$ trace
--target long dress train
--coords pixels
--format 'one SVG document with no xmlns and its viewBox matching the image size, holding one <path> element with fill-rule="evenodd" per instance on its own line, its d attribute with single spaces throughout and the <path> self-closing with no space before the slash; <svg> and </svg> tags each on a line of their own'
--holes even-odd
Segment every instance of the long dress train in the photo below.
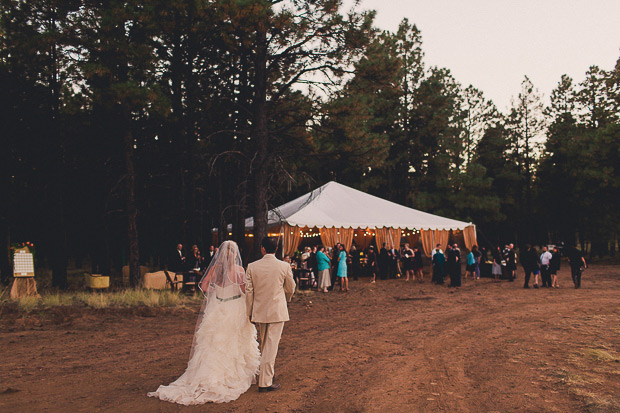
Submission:
<svg viewBox="0 0 620 413">
<path fill-rule="evenodd" d="M 177 380 L 166 386 L 162 385 L 154 392 L 148 393 L 149 396 L 184 405 L 194 405 L 209 402 L 228 402 L 236 399 L 250 387 L 259 367 L 260 359 L 256 328 L 249 322 L 245 308 L 245 301 L 243 295 L 229 296 L 222 294 L 223 298 L 212 299 L 205 309 L 205 314 L 195 334 L 195 346 L 186 370 Z"/>
</svg>

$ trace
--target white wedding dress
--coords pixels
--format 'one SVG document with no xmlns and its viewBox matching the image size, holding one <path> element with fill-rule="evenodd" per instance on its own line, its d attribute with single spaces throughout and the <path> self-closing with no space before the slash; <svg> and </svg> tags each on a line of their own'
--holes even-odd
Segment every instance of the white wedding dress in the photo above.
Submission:
<svg viewBox="0 0 620 413">
<path fill-rule="evenodd" d="M 245 297 L 239 286 L 234 284 L 224 287 L 210 285 L 205 302 L 203 314 L 197 325 L 194 337 L 194 342 L 186 371 L 174 382 L 166 386 L 162 385 L 154 392 L 148 393 L 149 396 L 184 405 L 194 405 L 209 402 L 219 403 L 232 401 L 248 390 L 256 376 L 260 361 L 260 355 L 255 326 L 249 322 L 246 310 Z"/>
</svg>

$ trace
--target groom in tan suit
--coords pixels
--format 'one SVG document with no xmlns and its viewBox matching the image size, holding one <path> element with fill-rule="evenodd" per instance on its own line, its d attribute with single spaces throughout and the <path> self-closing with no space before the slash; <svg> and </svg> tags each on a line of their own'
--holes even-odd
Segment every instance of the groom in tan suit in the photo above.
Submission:
<svg viewBox="0 0 620 413">
<path fill-rule="evenodd" d="M 257 325 L 260 342 L 261 360 L 259 370 L 259 392 L 274 391 L 280 389 L 280 384 L 273 383 L 275 361 L 284 324 L 289 318 L 287 306 L 295 290 L 295 283 L 290 265 L 276 258 L 277 241 L 267 236 L 260 245 L 263 258 L 248 265 L 246 276 L 246 300 L 248 315 L 251 321 Z"/>
</svg>

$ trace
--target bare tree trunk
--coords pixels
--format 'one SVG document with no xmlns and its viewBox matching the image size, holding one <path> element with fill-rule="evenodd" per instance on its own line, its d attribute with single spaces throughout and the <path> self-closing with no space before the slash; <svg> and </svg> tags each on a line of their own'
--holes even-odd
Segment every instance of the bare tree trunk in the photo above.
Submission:
<svg viewBox="0 0 620 413">
<path fill-rule="evenodd" d="M 137 209 L 135 195 L 135 168 L 133 156 L 133 148 L 134 142 L 132 133 L 128 122 L 126 129 L 124 138 L 125 148 L 125 160 L 127 176 L 127 213 L 129 256 L 128 262 L 130 273 L 130 283 L 132 287 L 138 287 L 140 284 L 140 272 L 139 245 L 137 221 L 138 210 Z"/>
<path fill-rule="evenodd" d="M 8 285 L 10 281 L 12 274 L 12 270 L 9 257 L 10 255 L 10 233 L 9 220 L 0 217 L 0 280 L 3 284 Z"/>
<path fill-rule="evenodd" d="M 57 153 L 51 155 L 54 160 L 60 161 L 60 165 L 56 164 L 50 167 L 50 183 L 48 205 L 49 216 L 48 239 L 50 252 L 49 256 L 52 272 L 52 286 L 64 289 L 68 288 L 67 276 L 67 245 L 66 226 L 64 220 L 64 180 L 62 175 L 64 166 L 63 146 L 61 141 L 60 108 L 60 84 L 57 45 L 52 43 L 49 50 L 49 93 L 51 104 L 50 108 L 52 127 L 50 133 L 53 144 L 49 149 Z M 48 30 L 52 33 L 56 33 L 56 11 L 53 7 L 49 10 Z"/>
<path fill-rule="evenodd" d="M 218 246 L 226 239 L 227 234 L 227 226 L 225 216 L 223 196 L 223 185 L 222 180 L 221 171 L 218 171 L 217 178 L 218 207 L 217 210 L 219 211 L 218 224 Z"/>
<path fill-rule="evenodd" d="M 257 41 L 255 61 L 255 85 L 254 108 L 253 136 L 256 141 L 256 151 L 252 173 L 253 181 L 254 235 L 254 257 L 260 256 L 260 244 L 267 234 L 268 194 L 269 142 L 267 123 L 267 102 L 266 98 L 267 86 L 267 54 L 266 27 L 261 22 L 257 29 Z"/>
<path fill-rule="evenodd" d="M 233 210 L 233 239 L 243 250 L 242 256 L 245 257 L 245 245 L 246 241 L 245 236 L 245 222 L 246 184 L 242 181 L 235 192 L 236 204 Z"/>
</svg>

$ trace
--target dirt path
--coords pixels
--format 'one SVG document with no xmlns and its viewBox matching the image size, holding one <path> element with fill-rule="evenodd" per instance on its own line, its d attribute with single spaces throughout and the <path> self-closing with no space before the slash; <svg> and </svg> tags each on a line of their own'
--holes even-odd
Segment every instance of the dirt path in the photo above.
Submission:
<svg viewBox="0 0 620 413">
<path fill-rule="evenodd" d="M 468 280 L 461 289 L 393 280 L 369 284 L 366 279 L 352 282 L 349 294 L 307 292 L 296 295 L 290 307 L 292 321 L 286 324 L 276 365 L 281 391 L 260 395 L 254 386 L 233 403 L 190 407 L 179 406 L 146 397 L 146 393 L 177 378 L 186 366 L 197 309 L 165 310 L 138 309 L 131 311 L 67 308 L 41 315 L 32 314 L 26 317 L 6 311 L 0 314 L 0 347 L 4 351 L 0 370 L 0 412 L 75 411 L 172 412 L 178 411 L 383 412 L 441 411 L 452 412 L 510 411 L 530 412 L 553 411 L 620 411 L 620 267 L 598 266 L 585 273 L 582 289 L 574 290 L 567 268 L 560 273 L 561 289 L 521 289 L 522 274 L 516 283 Z"/>
</svg>

